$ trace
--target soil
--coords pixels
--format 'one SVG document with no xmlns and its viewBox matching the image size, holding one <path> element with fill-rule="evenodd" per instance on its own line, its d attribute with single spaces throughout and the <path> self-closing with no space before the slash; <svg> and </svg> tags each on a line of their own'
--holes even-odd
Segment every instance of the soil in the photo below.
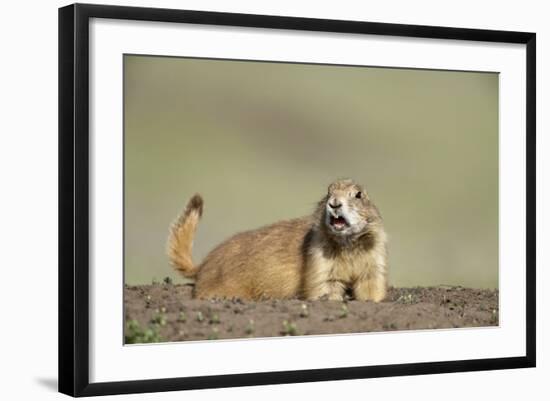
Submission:
<svg viewBox="0 0 550 401">
<path fill-rule="evenodd" d="M 358 301 L 349 299 L 343 302 L 337 301 L 270 300 L 253 302 L 236 299 L 228 300 L 198 300 L 192 298 L 192 284 L 174 284 L 168 283 L 125 287 L 124 300 L 127 325 L 125 329 L 126 343 L 229 339 L 235 338 L 348 333 L 469 327 L 498 326 L 498 291 L 450 286 L 403 288 L 391 288 L 385 301 L 378 303 Z"/>
</svg>

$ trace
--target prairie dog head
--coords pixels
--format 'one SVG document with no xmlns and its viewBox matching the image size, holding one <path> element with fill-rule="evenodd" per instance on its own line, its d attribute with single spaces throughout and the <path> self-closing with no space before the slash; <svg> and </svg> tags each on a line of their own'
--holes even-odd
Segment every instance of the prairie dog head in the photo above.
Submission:
<svg viewBox="0 0 550 401">
<path fill-rule="evenodd" d="M 381 220 L 380 215 L 376 207 L 371 201 L 364 187 L 361 186 L 349 179 L 334 181 L 328 188 L 328 193 L 318 206 L 322 214 L 322 222 L 325 226 L 328 233 L 334 238 L 338 240 L 347 240 L 359 237 L 376 229 Z"/>
</svg>

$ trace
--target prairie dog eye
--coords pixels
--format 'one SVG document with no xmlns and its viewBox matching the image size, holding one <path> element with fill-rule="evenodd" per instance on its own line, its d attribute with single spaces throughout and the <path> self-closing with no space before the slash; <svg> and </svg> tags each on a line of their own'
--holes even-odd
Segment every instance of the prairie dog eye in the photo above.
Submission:
<svg viewBox="0 0 550 401">
<path fill-rule="evenodd" d="M 360 199 L 362 198 L 362 192 L 360 191 L 355 194 L 355 198 Z"/>
</svg>

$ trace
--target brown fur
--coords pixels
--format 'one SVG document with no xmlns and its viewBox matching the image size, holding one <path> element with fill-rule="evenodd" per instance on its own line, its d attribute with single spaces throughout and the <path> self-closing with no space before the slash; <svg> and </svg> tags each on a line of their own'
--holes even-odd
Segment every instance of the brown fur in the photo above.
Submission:
<svg viewBox="0 0 550 401">
<path fill-rule="evenodd" d="M 202 209 L 202 200 L 198 194 L 193 197 L 182 214 L 171 227 L 168 243 L 168 254 L 173 266 L 186 276 L 196 278 L 194 297 L 200 298 L 233 298 L 251 299 L 276 298 L 281 299 L 299 297 L 309 299 L 326 298 L 336 300 L 343 299 L 346 289 L 351 289 L 356 299 L 379 301 L 385 297 L 387 272 L 386 236 L 378 210 L 370 200 L 363 188 L 349 180 L 340 180 L 330 185 L 328 193 L 319 203 L 312 216 L 282 221 L 265 227 L 240 233 L 225 241 L 208 254 L 202 263 L 197 267 L 192 263 L 191 256 L 192 241 Z M 328 216 L 333 209 L 328 205 L 337 201 L 344 205 L 338 210 L 347 210 L 350 222 L 343 232 L 333 229 Z"/>
<path fill-rule="evenodd" d="M 167 253 L 173 267 L 178 270 L 184 275 L 188 277 L 194 277 L 198 271 L 197 266 L 194 265 L 191 257 L 193 240 L 199 220 L 202 215 L 203 206 L 203 202 L 202 198 L 199 194 L 195 194 L 189 201 L 183 212 L 179 215 L 170 228 L 169 233 L 169 237 L 167 243 Z"/>
</svg>

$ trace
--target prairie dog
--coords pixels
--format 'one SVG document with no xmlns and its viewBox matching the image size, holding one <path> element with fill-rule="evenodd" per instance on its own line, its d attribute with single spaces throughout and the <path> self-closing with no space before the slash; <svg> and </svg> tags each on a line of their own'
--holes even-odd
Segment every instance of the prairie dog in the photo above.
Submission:
<svg viewBox="0 0 550 401">
<path fill-rule="evenodd" d="M 370 199 L 365 189 L 350 179 L 334 181 L 328 188 L 327 194 L 321 199 L 312 215 L 296 219 L 280 221 L 271 225 L 237 234 L 220 244 L 205 257 L 201 264 L 195 265 L 191 258 L 193 238 L 203 209 L 203 199 L 197 194 L 193 196 L 182 213 L 171 226 L 168 241 L 167 252 L 172 266 L 187 277 L 195 279 L 194 298 L 237 298 L 255 300 L 270 298 L 286 299 L 291 298 L 343 300 L 346 290 L 351 290 L 355 299 L 379 302 L 385 298 L 387 285 L 387 238 L 379 211 Z"/>
</svg>

